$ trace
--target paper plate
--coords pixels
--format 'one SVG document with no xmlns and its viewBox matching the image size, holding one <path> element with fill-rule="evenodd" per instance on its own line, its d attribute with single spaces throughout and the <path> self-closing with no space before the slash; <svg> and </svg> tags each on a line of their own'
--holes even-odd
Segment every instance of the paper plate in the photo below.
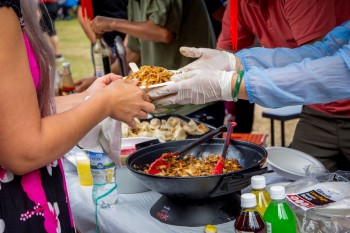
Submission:
<svg viewBox="0 0 350 233">
<path fill-rule="evenodd" d="M 300 151 L 294 149 L 283 147 L 268 147 L 266 149 L 268 153 L 267 160 L 268 164 L 275 172 L 281 176 L 290 180 L 297 180 L 305 176 L 305 169 L 310 165 L 318 166 L 324 168 L 321 162 L 320 162 L 312 156 Z"/>
<path fill-rule="evenodd" d="M 161 83 L 148 86 L 149 87 L 145 86 L 140 86 L 141 89 L 145 89 L 147 90 L 152 89 L 158 87 L 167 86 L 167 85 L 175 83 L 174 81 L 169 81 L 167 82 Z"/>
</svg>

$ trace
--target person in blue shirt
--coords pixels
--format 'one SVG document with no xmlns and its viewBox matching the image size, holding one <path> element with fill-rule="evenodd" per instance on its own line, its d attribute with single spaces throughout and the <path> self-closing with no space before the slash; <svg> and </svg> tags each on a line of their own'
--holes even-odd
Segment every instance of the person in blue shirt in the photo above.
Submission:
<svg viewBox="0 0 350 233">
<path fill-rule="evenodd" d="M 275 108 L 290 105 L 323 103 L 350 98 L 350 21 L 347 21 L 327 34 L 323 41 L 293 49 L 283 48 L 270 49 L 262 48 L 254 48 L 242 50 L 231 57 L 225 52 L 201 48 L 199 49 L 186 47 L 181 49 L 182 55 L 200 58 L 181 69 L 182 73 L 174 76 L 172 80 L 176 83 L 162 88 L 150 90 L 148 94 L 157 106 L 165 106 L 173 104 L 201 104 L 219 100 L 236 101 L 237 97 L 265 107 Z M 303 149 L 310 148 L 306 153 L 310 154 L 322 162 L 329 171 L 334 171 L 338 169 L 349 170 L 350 155 L 348 151 L 348 125 L 336 120 L 331 122 L 326 118 L 322 116 L 320 126 L 313 123 L 311 118 L 304 117 L 305 121 L 310 121 L 318 131 L 310 131 L 304 127 L 300 133 L 306 140 Z M 328 126 L 338 126 L 335 131 Z M 231 63 L 236 64 L 232 69 Z M 332 155 L 322 156 L 327 153 Z M 292 148 L 296 149 L 293 143 Z"/>
<path fill-rule="evenodd" d="M 271 49 L 261 48 L 244 49 L 235 54 L 235 66 L 233 71 L 227 69 L 232 62 L 226 52 L 210 49 L 181 47 L 180 52 L 186 56 L 200 58 L 190 64 L 180 69 L 181 73 L 173 76 L 172 80 L 176 83 L 159 88 L 150 90 L 148 94 L 157 106 L 165 106 L 173 104 L 201 104 L 221 100 L 232 101 L 239 71 L 244 71 L 242 82 L 236 95 L 241 99 L 247 99 L 264 107 L 276 108 L 291 105 L 321 103 L 350 98 L 350 21 L 347 21 L 327 34 L 323 40 L 312 45 L 305 45 L 294 49 L 282 48 Z"/>
</svg>

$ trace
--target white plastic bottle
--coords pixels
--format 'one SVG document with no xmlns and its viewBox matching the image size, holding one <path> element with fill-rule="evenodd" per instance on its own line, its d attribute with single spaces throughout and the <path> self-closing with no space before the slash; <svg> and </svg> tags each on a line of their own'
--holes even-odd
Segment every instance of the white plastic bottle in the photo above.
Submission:
<svg viewBox="0 0 350 233">
<path fill-rule="evenodd" d="M 96 152 L 88 151 L 89 157 L 90 157 L 91 171 L 93 179 L 92 199 L 93 199 L 95 205 L 99 206 L 103 208 L 109 208 L 113 206 L 117 203 L 118 199 L 118 195 L 116 179 L 115 175 L 116 169 L 115 163 L 102 152 Z"/>
</svg>

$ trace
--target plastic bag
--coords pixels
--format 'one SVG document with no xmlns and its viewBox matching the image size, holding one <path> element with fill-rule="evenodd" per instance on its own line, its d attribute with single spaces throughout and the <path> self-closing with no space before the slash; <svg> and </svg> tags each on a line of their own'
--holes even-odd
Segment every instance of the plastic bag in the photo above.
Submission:
<svg viewBox="0 0 350 233">
<path fill-rule="evenodd" d="M 121 145 L 121 122 L 120 122 L 108 117 L 97 125 L 87 133 L 83 139 L 79 143 L 80 146 L 87 150 L 95 152 L 103 152 L 114 162 L 116 166 L 120 167 L 121 165 L 120 157 Z"/>
<path fill-rule="evenodd" d="M 292 183 L 286 187 L 287 200 L 296 215 L 298 224 L 298 231 L 304 233 L 350 233 L 350 171 L 339 171 L 332 173 L 325 170 L 310 165 L 306 170 L 307 176 Z"/>
</svg>

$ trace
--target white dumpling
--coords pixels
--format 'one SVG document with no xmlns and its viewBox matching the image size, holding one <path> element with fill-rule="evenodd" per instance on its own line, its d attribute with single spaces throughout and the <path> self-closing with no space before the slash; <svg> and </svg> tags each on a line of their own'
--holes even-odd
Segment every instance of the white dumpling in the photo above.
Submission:
<svg viewBox="0 0 350 233">
<path fill-rule="evenodd" d="M 167 124 L 172 127 L 176 127 L 174 126 L 179 125 L 181 124 L 181 120 L 179 118 L 175 117 L 169 117 L 167 121 Z"/>
<path fill-rule="evenodd" d="M 122 135 L 123 139 L 124 138 L 128 137 L 129 131 L 129 126 L 127 124 L 123 123 L 121 125 Z"/>
<path fill-rule="evenodd" d="M 141 131 L 148 131 L 149 126 L 149 122 L 145 121 L 144 121 L 140 122 L 140 123 L 137 128 Z"/>
<path fill-rule="evenodd" d="M 149 131 L 142 131 L 138 133 L 138 136 L 141 137 L 152 137 L 152 133 Z"/>
<path fill-rule="evenodd" d="M 173 134 L 172 140 L 183 140 L 187 138 L 187 135 L 184 129 L 179 125 L 178 124 L 175 128 L 175 130 Z"/>
<path fill-rule="evenodd" d="M 161 122 L 160 119 L 156 118 L 154 118 L 150 121 L 149 128 L 152 130 L 157 129 L 161 126 Z"/>
<path fill-rule="evenodd" d="M 166 138 L 164 134 L 161 130 L 157 129 L 156 128 L 153 132 L 153 135 L 152 136 L 161 140 L 166 141 Z"/>
<path fill-rule="evenodd" d="M 169 130 L 169 125 L 168 125 L 166 120 L 162 120 L 161 122 L 161 126 L 158 128 L 163 131 L 168 130 Z"/>
<path fill-rule="evenodd" d="M 203 123 L 202 123 L 197 126 L 197 130 L 200 135 L 203 134 L 207 133 L 209 130 L 209 128 Z"/>
<path fill-rule="evenodd" d="M 197 128 L 197 124 L 192 120 L 191 119 L 188 123 L 183 126 L 183 128 L 186 132 L 187 133 L 190 135 L 197 135 L 196 132 Z"/>
<path fill-rule="evenodd" d="M 141 123 L 139 119 L 138 118 L 134 118 L 136 125 L 137 128 L 140 123 Z"/>
<path fill-rule="evenodd" d="M 162 131 L 163 135 L 165 136 L 165 140 L 167 141 L 171 140 L 173 136 L 173 132 L 171 131 Z"/>
</svg>

